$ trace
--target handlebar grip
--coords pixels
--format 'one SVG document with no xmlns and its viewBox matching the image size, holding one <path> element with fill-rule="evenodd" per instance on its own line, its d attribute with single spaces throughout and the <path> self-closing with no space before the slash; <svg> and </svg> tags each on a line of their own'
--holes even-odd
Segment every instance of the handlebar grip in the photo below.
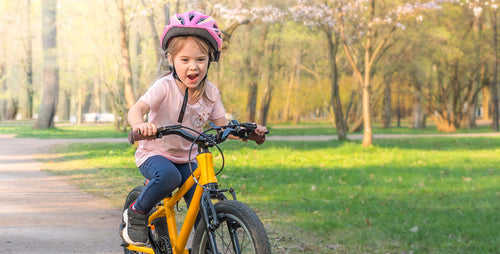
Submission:
<svg viewBox="0 0 500 254">
<path fill-rule="evenodd" d="M 263 144 L 265 140 L 265 135 L 260 135 L 253 133 L 251 133 L 248 137 L 249 140 L 253 140 L 254 141 L 259 145 Z"/>
<path fill-rule="evenodd" d="M 128 135 L 128 140 L 130 144 L 134 144 L 136 141 L 145 140 L 151 140 L 156 139 L 156 136 L 145 136 L 137 132 L 135 132 L 131 130 Z"/>
</svg>

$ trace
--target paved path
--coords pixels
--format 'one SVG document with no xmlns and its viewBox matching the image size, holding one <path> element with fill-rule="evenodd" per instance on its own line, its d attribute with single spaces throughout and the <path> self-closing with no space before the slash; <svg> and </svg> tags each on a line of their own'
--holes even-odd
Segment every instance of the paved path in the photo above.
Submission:
<svg viewBox="0 0 500 254">
<path fill-rule="evenodd" d="M 0 253 L 32 254 L 69 253 L 123 253 L 118 228 L 121 219 L 120 210 L 112 208 L 107 203 L 81 191 L 69 184 L 61 177 L 55 176 L 40 170 L 42 163 L 36 161 L 35 158 L 43 158 L 52 144 L 67 142 L 69 140 L 57 140 L 17 139 L 9 135 L 0 135 Z"/>
</svg>

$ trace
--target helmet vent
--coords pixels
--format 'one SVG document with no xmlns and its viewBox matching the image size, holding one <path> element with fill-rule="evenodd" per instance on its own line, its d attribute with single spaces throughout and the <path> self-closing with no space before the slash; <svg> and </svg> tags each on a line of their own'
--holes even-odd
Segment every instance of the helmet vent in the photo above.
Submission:
<svg viewBox="0 0 500 254">
<path fill-rule="evenodd" d="M 177 17 L 179 21 L 182 25 L 185 25 L 184 19 L 181 17 Z"/>
<path fill-rule="evenodd" d="M 206 20 L 205 18 L 201 18 L 197 21 L 197 25 L 198 24 Z"/>
</svg>

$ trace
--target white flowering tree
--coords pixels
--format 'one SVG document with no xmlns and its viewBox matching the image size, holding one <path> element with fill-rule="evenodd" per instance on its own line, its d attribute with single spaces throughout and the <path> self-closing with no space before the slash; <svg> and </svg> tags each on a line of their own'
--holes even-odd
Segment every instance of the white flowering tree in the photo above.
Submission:
<svg viewBox="0 0 500 254">
<path fill-rule="evenodd" d="M 349 62 L 360 81 L 362 89 L 362 102 L 364 131 L 363 146 L 369 146 L 373 144 L 373 136 L 371 118 L 370 94 L 372 73 L 372 68 L 383 53 L 397 28 L 405 28 L 400 21 L 404 18 L 415 15 L 419 11 L 427 9 L 441 9 L 440 4 L 445 1 L 432 1 L 425 3 L 414 3 L 407 1 L 401 4 L 389 2 L 394 6 L 385 6 L 385 8 L 378 8 L 379 1 L 371 0 L 358 0 L 356 1 L 344 1 L 337 10 L 339 17 L 339 27 L 343 43 L 345 53 Z M 357 50 L 353 47 L 359 43 L 363 46 Z M 356 54 L 359 50 L 360 54 Z"/>
<path fill-rule="evenodd" d="M 371 146 L 373 141 L 370 98 L 372 71 L 373 66 L 383 53 L 397 28 L 405 28 L 401 23 L 401 19 L 412 15 L 423 9 L 439 9 L 442 1 L 438 0 L 425 3 L 412 3 L 415 1 L 406 1 L 402 3 L 391 1 L 359 0 L 330 0 L 320 4 L 312 4 L 308 1 L 300 1 L 291 10 L 296 20 L 302 21 L 305 25 L 321 29 L 327 36 L 330 57 L 331 99 L 331 105 L 335 113 L 336 126 L 339 133 L 339 138 L 345 138 L 345 127 L 338 88 L 338 79 L 336 57 L 340 40 L 342 43 L 344 51 L 350 65 L 354 71 L 356 78 L 360 81 L 362 89 L 362 100 L 364 133 L 363 146 Z M 383 5 L 383 8 L 379 8 L 378 4 Z"/>
</svg>

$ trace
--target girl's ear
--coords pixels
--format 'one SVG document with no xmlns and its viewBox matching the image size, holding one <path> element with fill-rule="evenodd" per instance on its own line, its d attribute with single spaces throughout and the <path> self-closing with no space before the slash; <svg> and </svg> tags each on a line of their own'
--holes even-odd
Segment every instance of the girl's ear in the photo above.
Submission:
<svg viewBox="0 0 500 254">
<path fill-rule="evenodd" d="M 169 65 L 173 66 L 171 65 L 173 65 L 173 61 L 172 57 L 170 53 L 167 54 L 167 58 Z"/>
</svg>

